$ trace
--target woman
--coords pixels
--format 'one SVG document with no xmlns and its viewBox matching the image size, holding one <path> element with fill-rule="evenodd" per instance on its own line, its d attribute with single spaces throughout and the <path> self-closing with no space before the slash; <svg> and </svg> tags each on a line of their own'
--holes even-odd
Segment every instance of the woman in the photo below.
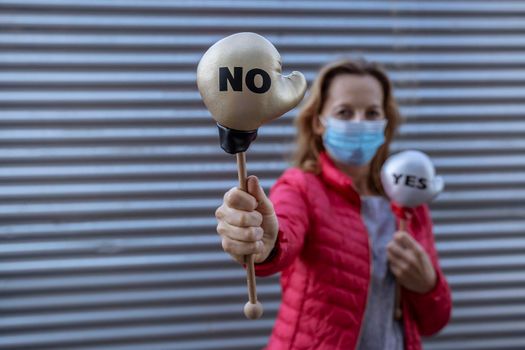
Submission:
<svg viewBox="0 0 525 350">
<path fill-rule="evenodd" d="M 451 309 L 450 290 L 438 263 L 428 207 L 423 205 L 410 211 L 406 231 L 396 231 L 397 223 L 380 182 L 380 170 L 389 153 L 389 146 L 400 120 L 388 77 L 377 65 L 361 61 L 342 61 L 325 66 L 314 83 L 309 99 L 297 118 L 298 134 L 295 167 L 287 170 L 275 183 L 268 199 L 255 176 L 248 177 L 248 193 L 233 188 L 225 194 L 223 203 L 216 211 L 223 249 L 242 264 L 244 254 L 255 254 L 257 276 L 267 276 L 281 271 L 282 302 L 267 350 L 314 349 L 318 350 L 351 349 L 421 349 L 421 336 L 429 336 L 443 328 L 449 320 Z M 400 285 L 399 298 L 396 298 L 396 281 Z M 401 314 L 394 316 L 397 305 Z"/>
</svg>

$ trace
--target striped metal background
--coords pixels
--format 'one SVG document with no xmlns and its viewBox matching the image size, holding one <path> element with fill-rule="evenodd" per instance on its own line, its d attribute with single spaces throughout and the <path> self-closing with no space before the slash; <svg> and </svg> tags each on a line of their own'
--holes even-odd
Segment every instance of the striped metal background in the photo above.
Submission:
<svg viewBox="0 0 525 350">
<path fill-rule="evenodd" d="M 395 83 L 396 93 L 406 120 L 395 149 L 417 148 L 430 154 L 447 182 L 447 190 L 433 206 L 436 236 L 443 266 L 453 288 L 453 321 L 440 335 L 426 341 L 426 349 L 525 349 L 525 76 L 525 1 L 324 1 L 0 0 L 0 349 L 142 350 L 193 349 L 256 349 L 265 345 L 280 301 L 278 278 L 258 279 L 258 291 L 267 311 L 263 320 L 246 322 L 241 311 L 246 298 L 244 271 L 221 251 L 213 214 L 226 190 L 235 185 L 235 161 L 219 149 L 216 130 L 201 102 L 195 84 L 196 65 L 203 52 L 218 39 L 235 32 L 252 30 L 268 37 L 283 55 L 284 71 L 302 70 L 311 82 L 321 64 L 351 53 L 384 63 Z M 293 136 L 293 112 L 262 129 L 248 156 L 249 171 L 258 175 L 267 189 L 287 166 L 285 158 Z"/>
</svg>

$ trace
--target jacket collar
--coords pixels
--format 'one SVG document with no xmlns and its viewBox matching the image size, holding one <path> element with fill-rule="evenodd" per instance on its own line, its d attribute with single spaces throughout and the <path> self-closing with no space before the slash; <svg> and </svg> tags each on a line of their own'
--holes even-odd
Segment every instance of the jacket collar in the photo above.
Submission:
<svg viewBox="0 0 525 350">
<path fill-rule="evenodd" d="M 321 169 L 321 178 L 326 184 L 334 189 L 339 193 L 340 193 L 360 208 L 361 206 L 361 199 L 353 184 L 353 182 L 351 178 L 339 169 L 324 150 L 319 157 L 319 161 Z M 393 203 L 391 203 L 392 210 L 397 219 L 405 219 L 412 223 L 415 221 L 419 222 L 415 209 L 411 208 L 402 207 Z"/>
<path fill-rule="evenodd" d="M 360 205 L 361 200 L 359 195 L 355 189 L 351 178 L 339 169 L 324 150 L 319 157 L 319 161 L 321 169 L 321 177 L 324 182 L 335 190 L 351 200 L 354 204 Z"/>
</svg>

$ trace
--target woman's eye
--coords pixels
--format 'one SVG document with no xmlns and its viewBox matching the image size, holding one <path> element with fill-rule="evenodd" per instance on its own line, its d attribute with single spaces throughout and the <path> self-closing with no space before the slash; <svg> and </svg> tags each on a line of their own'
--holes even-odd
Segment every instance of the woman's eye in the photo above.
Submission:
<svg viewBox="0 0 525 350">
<path fill-rule="evenodd" d="M 372 110 L 367 112 L 367 118 L 374 119 L 379 118 L 381 115 L 382 114 L 378 111 L 376 110 Z"/>
<path fill-rule="evenodd" d="M 351 118 L 353 116 L 353 112 L 352 110 L 344 109 L 343 110 L 339 110 L 337 113 L 337 115 L 343 118 Z"/>
</svg>

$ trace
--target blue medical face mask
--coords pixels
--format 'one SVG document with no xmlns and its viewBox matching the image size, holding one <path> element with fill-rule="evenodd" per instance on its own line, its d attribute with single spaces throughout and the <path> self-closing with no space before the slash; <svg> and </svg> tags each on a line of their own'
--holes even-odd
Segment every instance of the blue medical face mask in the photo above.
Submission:
<svg viewBox="0 0 525 350">
<path fill-rule="evenodd" d="M 368 121 L 359 121 L 341 120 L 333 117 L 329 117 L 322 121 L 325 128 L 323 136 L 324 145 L 327 151 L 335 160 L 348 165 L 363 165 L 369 163 L 374 156 L 378 149 L 384 142 L 384 133 L 386 126 L 386 120 Z"/>
</svg>

